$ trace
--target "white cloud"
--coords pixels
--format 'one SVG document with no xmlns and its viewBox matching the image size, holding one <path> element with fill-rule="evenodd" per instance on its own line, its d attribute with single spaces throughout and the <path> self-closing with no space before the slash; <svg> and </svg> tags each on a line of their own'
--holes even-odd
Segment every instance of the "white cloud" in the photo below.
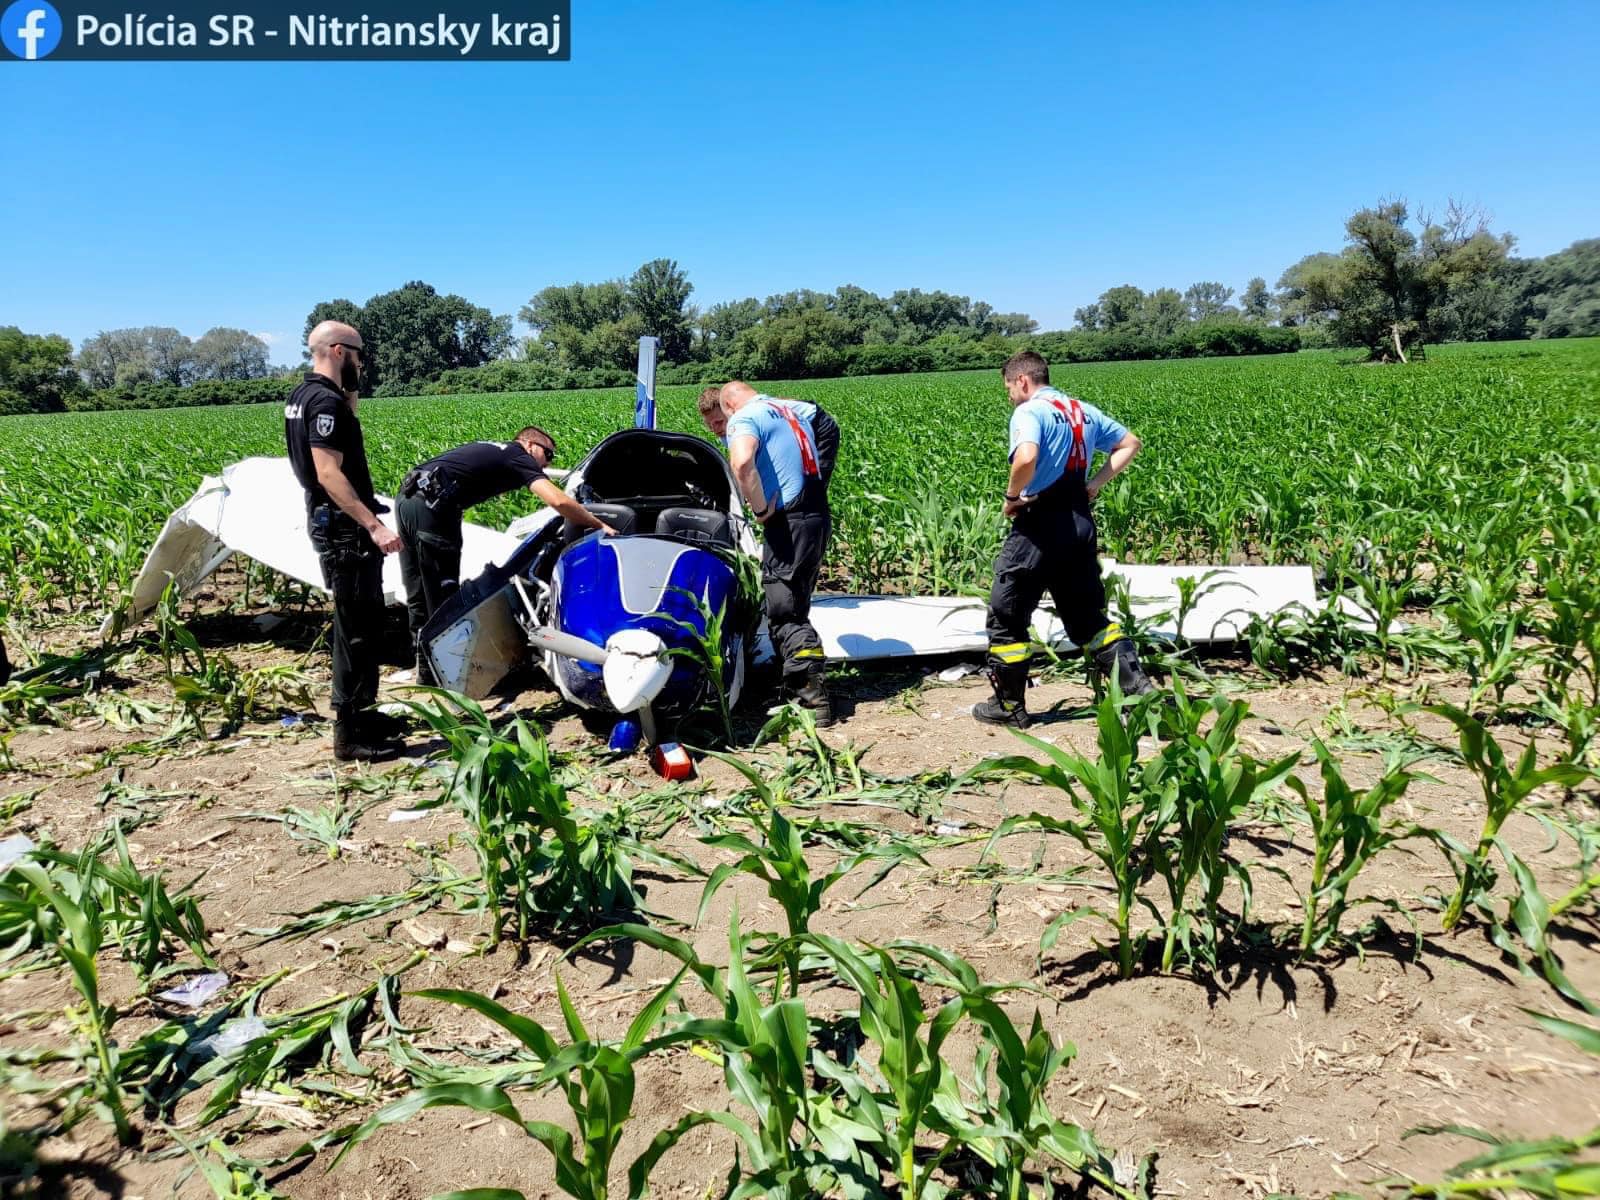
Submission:
<svg viewBox="0 0 1600 1200">
<path fill-rule="evenodd" d="M 288 335 L 281 332 L 256 332 L 251 335 L 262 341 L 270 348 L 275 347 L 284 342 L 288 339 Z"/>
</svg>

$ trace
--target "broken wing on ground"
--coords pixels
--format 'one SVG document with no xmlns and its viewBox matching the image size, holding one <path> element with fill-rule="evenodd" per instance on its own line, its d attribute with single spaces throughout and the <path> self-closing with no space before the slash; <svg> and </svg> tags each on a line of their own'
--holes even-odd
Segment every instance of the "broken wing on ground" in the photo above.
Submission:
<svg viewBox="0 0 1600 1200">
<path fill-rule="evenodd" d="M 224 468 L 220 476 L 206 476 L 196 494 L 169 517 L 134 582 L 130 606 L 106 617 L 100 635 L 111 636 L 145 619 L 155 608 L 170 578 L 181 595 L 190 593 L 236 551 L 291 578 L 325 591 L 318 559 L 307 534 L 304 494 L 287 458 L 250 458 Z M 519 539 L 478 525 L 464 524 L 461 577 L 472 578 L 490 564 L 502 561 L 516 549 Z M 387 603 L 405 603 L 398 556 L 390 554 L 384 560 L 383 589 Z M 382 518 L 393 529 L 393 513 Z M 392 506 L 392 499 L 379 495 L 380 502 Z"/>
<path fill-rule="evenodd" d="M 183 595 L 192 591 L 233 553 L 242 553 L 291 578 L 325 591 L 319 565 L 307 535 L 303 492 L 286 458 L 251 458 L 225 468 L 219 477 L 206 477 L 196 494 L 168 519 L 135 580 L 130 605 L 105 619 L 101 636 L 109 636 L 144 619 L 154 610 L 170 578 Z M 1299 608 L 1309 615 L 1321 609 L 1310 566 L 1240 566 L 1234 567 L 1131 565 L 1105 560 L 1104 572 L 1127 578 L 1131 612 L 1160 636 L 1177 637 L 1181 580 L 1193 580 L 1193 602 L 1183 618 L 1182 637 L 1201 643 L 1239 640 L 1253 618 Z M 817 596 L 810 614 L 829 658 L 840 660 L 865 660 L 981 652 L 986 649 L 985 600 L 975 597 L 855 596 Z M 518 537 L 468 523 L 463 525 L 462 580 L 471 580 L 490 565 L 503 565 L 521 543 Z M 1052 611 L 1047 606 L 1036 611 L 1032 627 L 1041 640 L 1060 649 L 1073 645 Z M 398 556 L 385 558 L 383 580 L 386 602 L 404 603 Z M 479 687 L 491 687 L 525 655 L 519 652 L 478 672 Z M 1359 610 L 1341 597 L 1353 620 L 1364 620 Z M 506 652 L 503 637 L 494 643 L 496 657 Z"/>
</svg>

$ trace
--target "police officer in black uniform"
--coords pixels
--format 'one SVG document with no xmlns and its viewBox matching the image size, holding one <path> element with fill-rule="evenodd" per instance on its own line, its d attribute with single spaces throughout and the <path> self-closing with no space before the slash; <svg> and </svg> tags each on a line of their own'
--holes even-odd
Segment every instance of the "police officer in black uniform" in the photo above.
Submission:
<svg viewBox="0 0 1600 1200">
<path fill-rule="evenodd" d="M 510 442 L 480 441 L 457 447 L 414 468 L 402 483 L 397 504 L 397 520 L 403 545 L 400 553 L 411 633 L 416 648 L 418 683 L 436 684 L 420 638 L 427 621 L 458 590 L 464 510 L 524 486 L 571 524 L 614 534 L 615 530 L 595 517 L 545 475 L 557 455 L 553 437 L 537 426 L 527 426 Z"/>
<path fill-rule="evenodd" d="M 339 761 L 381 761 L 395 756 L 402 748 L 394 742 L 404 724 L 372 709 L 377 699 L 380 641 L 384 623 L 382 557 L 401 550 L 401 539 L 378 519 L 386 510 L 376 499 L 356 410 L 365 352 L 360 332 L 347 324 L 326 320 L 313 329 L 308 340 L 313 369 L 291 395 L 284 411 L 288 455 L 305 492 L 308 531 L 334 604 L 332 705 L 334 710 L 334 754 Z"/>
<path fill-rule="evenodd" d="M 974 706 L 973 717 L 982 722 L 1027 728 L 1031 721 L 1025 705 L 1032 614 L 1048 589 L 1069 637 L 1090 657 L 1094 673 L 1114 674 L 1124 695 L 1148 692 L 1153 687 L 1141 668 L 1134 645 L 1108 617 L 1091 502 L 1103 487 L 1130 464 L 1143 443 L 1111 416 L 1050 386 L 1049 365 L 1041 355 L 1025 349 L 1008 360 L 1001 372 L 1013 410 L 1010 425 L 1010 466 L 1003 513 L 1014 522 L 997 558 L 988 614 L 989 676 L 995 696 Z M 1098 451 L 1107 454 L 1105 463 L 1091 476 L 1089 470 Z"/>
</svg>

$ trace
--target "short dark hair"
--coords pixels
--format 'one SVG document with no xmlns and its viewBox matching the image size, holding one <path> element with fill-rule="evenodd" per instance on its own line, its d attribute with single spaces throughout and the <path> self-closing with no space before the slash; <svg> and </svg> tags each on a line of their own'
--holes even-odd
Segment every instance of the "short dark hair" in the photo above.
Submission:
<svg viewBox="0 0 1600 1200">
<path fill-rule="evenodd" d="M 1048 385 L 1050 381 L 1049 364 L 1043 356 L 1032 350 L 1022 350 L 1010 357 L 1003 366 L 1003 378 L 1008 383 L 1014 382 L 1020 378 L 1027 377 L 1035 384 L 1041 386 Z"/>
<path fill-rule="evenodd" d="M 720 407 L 720 387 L 711 386 L 706 388 L 700 393 L 697 401 L 699 412 L 703 416 Z"/>
<path fill-rule="evenodd" d="M 553 447 L 555 443 L 554 437 L 541 428 L 534 426 L 529 426 L 521 429 L 517 434 L 514 440 L 518 442 L 522 442 L 537 438 L 541 438 Z"/>
</svg>

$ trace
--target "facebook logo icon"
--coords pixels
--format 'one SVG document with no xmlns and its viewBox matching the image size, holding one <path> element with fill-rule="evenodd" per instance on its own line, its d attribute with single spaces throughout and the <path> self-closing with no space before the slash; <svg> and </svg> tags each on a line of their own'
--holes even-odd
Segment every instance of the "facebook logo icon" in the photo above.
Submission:
<svg viewBox="0 0 1600 1200">
<path fill-rule="evenodd" d="M 6 10 L 0 21 L 0 40 L 13 56 L 26 60 L 42 59 L 54 51 L 59 44 L 62 34 L 62 21 L 55 7 L 46 0 L 15 0 Z"/>
</svg>

